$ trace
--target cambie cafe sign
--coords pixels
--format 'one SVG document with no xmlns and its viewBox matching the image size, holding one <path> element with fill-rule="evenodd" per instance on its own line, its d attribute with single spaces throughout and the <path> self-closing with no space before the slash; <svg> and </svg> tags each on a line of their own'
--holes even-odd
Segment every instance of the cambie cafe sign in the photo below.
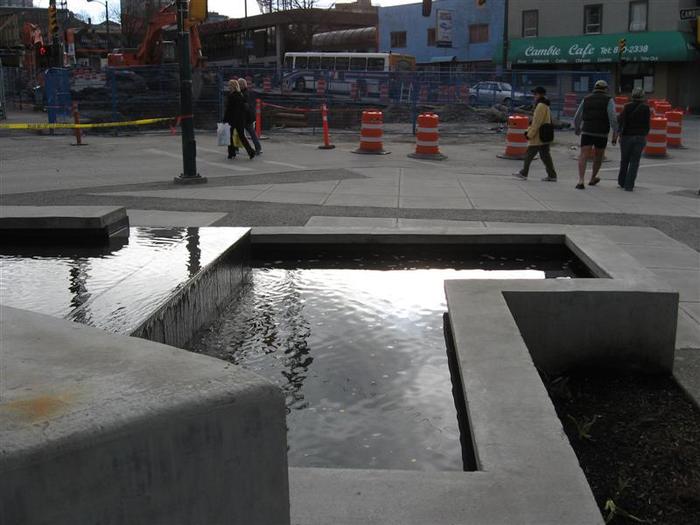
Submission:
<svg viewBox="0 0 700 525">
<path fill-rule="evenodd" d="M 621 60 L 650 62 L 663 61 L 678 61 L 689 60 L 694 50 L 683 34 L 676 32 L 658 32 L 641 35 L 627 33 L 611 35 L 594 35 L 578 37 L 563 37 L 519 39 L 511 41 L 508 60 L 514 64 L 561 64 L 584 63 L 613 63 Z M 618 47 L 618 43 L 621 38 L 626 39 L 626 48 L 622 54 Z"/>
</svg>

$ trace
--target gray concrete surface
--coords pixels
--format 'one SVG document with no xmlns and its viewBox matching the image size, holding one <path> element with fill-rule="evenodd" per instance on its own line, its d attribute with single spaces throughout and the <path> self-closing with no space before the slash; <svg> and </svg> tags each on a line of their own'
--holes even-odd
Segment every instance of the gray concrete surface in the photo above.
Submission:
<svg viewBox="0 0 700 525">
<path fill-rule="evenodd" d="M 97 329 L 25 311 L 2 307 L 0 318 L 2 338 L 2 380 L 0 384 L 0 522 L 10 524 L 67 524 L 90 523 L 117 524 L 135 523 L 166 524 L 236 523 L 242 525 L 289 524 L 289 514 L 284 397 L 278 389 L 254 374 L 218 360 L 139 339 L 112 335 Z"/>
<path fill-rule="evenodd" d="M 5 236 L 44 236 L 49 240 L 58 235 L 64 235 L 85 237 L 96 236 L 107 238 L 129 227 L 129 222 L 125 208 L 112 206 L 5 206 L 0 206 L 0 231 Z"/>
</svg>

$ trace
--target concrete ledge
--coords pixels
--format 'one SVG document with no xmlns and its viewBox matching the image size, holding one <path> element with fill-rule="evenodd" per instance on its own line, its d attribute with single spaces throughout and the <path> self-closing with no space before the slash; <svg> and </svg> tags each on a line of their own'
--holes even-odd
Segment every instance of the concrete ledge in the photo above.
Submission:
<svg viewBox="0 0 700 525">
<path fill-rule="evenodd" d="M 135 338 L 116 336 L 97 329 L 25 311 L 2 307 L 0 317 L 3 345 L 0 409 L 0 523 L 71 525 L 78 523 L 126 524 L 221 523 L 273 525 L 290 523 L 286 455 L 285 402 L 280 390 L 252 373 L 218 360 Z"/>
<path fill-rule="evenodd" d="M 51 243 L 98 241 L 105 241 L 118 234 L 128 235 L 129 220 L 125 208 L 121 207 L 95 206 L 2 206 L 0 210 L 0 232 L 5 240 L 15 242 L 35 242 L 39 240 Z"/>
</svg>

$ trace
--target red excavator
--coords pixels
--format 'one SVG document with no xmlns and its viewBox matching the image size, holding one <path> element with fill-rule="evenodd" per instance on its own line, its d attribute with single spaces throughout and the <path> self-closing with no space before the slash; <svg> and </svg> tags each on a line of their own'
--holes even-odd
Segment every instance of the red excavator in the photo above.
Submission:
<svg viewBox="0 0 700 525">
<path fill-rule="evenodd" d="M 162 9 L 152 17 L 148 24 L 147 31 L 141 44 L 136 50 L 116 49 L 108 55 L 108 63 L 110 67 L 150 65 L 159 65 L 165 63 L 176 62 L 175 41 L 165 39 L 166 32 L 176 31 L 177 18 L 176 5 L 172 4 Z M 197 68 L 203 65 L 202 49 L 196 22 L 189 20 L 185 22 L 190 32 L 191 54 L 191 63 L 193 68 Z"/>
</svg>

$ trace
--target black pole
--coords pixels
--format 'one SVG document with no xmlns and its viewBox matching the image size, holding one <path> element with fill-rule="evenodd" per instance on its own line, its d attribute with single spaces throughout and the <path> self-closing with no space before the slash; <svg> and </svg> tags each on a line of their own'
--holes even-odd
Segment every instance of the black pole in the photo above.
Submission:
<svg viewBox="0 0 700 525">
<path fill-rule="evenodd" d="M 182 134 L 183 172 L 180 176 L 174 178 L 174 183 L 188 184 L 204 183 L 208 180 L 197 173 L 196 162 L 196 143 L 195 139 L 193 117 L 192 76 L 190 58 L 190 36 L 185 24 L 188 17 L 187 0 L 177 0 L 177 17 L 180 85 L 180 118 Z"/>
<path fill-rule="evenodd" d="M 109 19 L 108 4 L 108 0 L 105 0 L 106 19 L 106 29 L 107 47 L 106 45 L 107 52 L 107 56 L 108 58 L 110 51 L 111 53 L 110 34 L 110 26 Z"/>
</svg>

